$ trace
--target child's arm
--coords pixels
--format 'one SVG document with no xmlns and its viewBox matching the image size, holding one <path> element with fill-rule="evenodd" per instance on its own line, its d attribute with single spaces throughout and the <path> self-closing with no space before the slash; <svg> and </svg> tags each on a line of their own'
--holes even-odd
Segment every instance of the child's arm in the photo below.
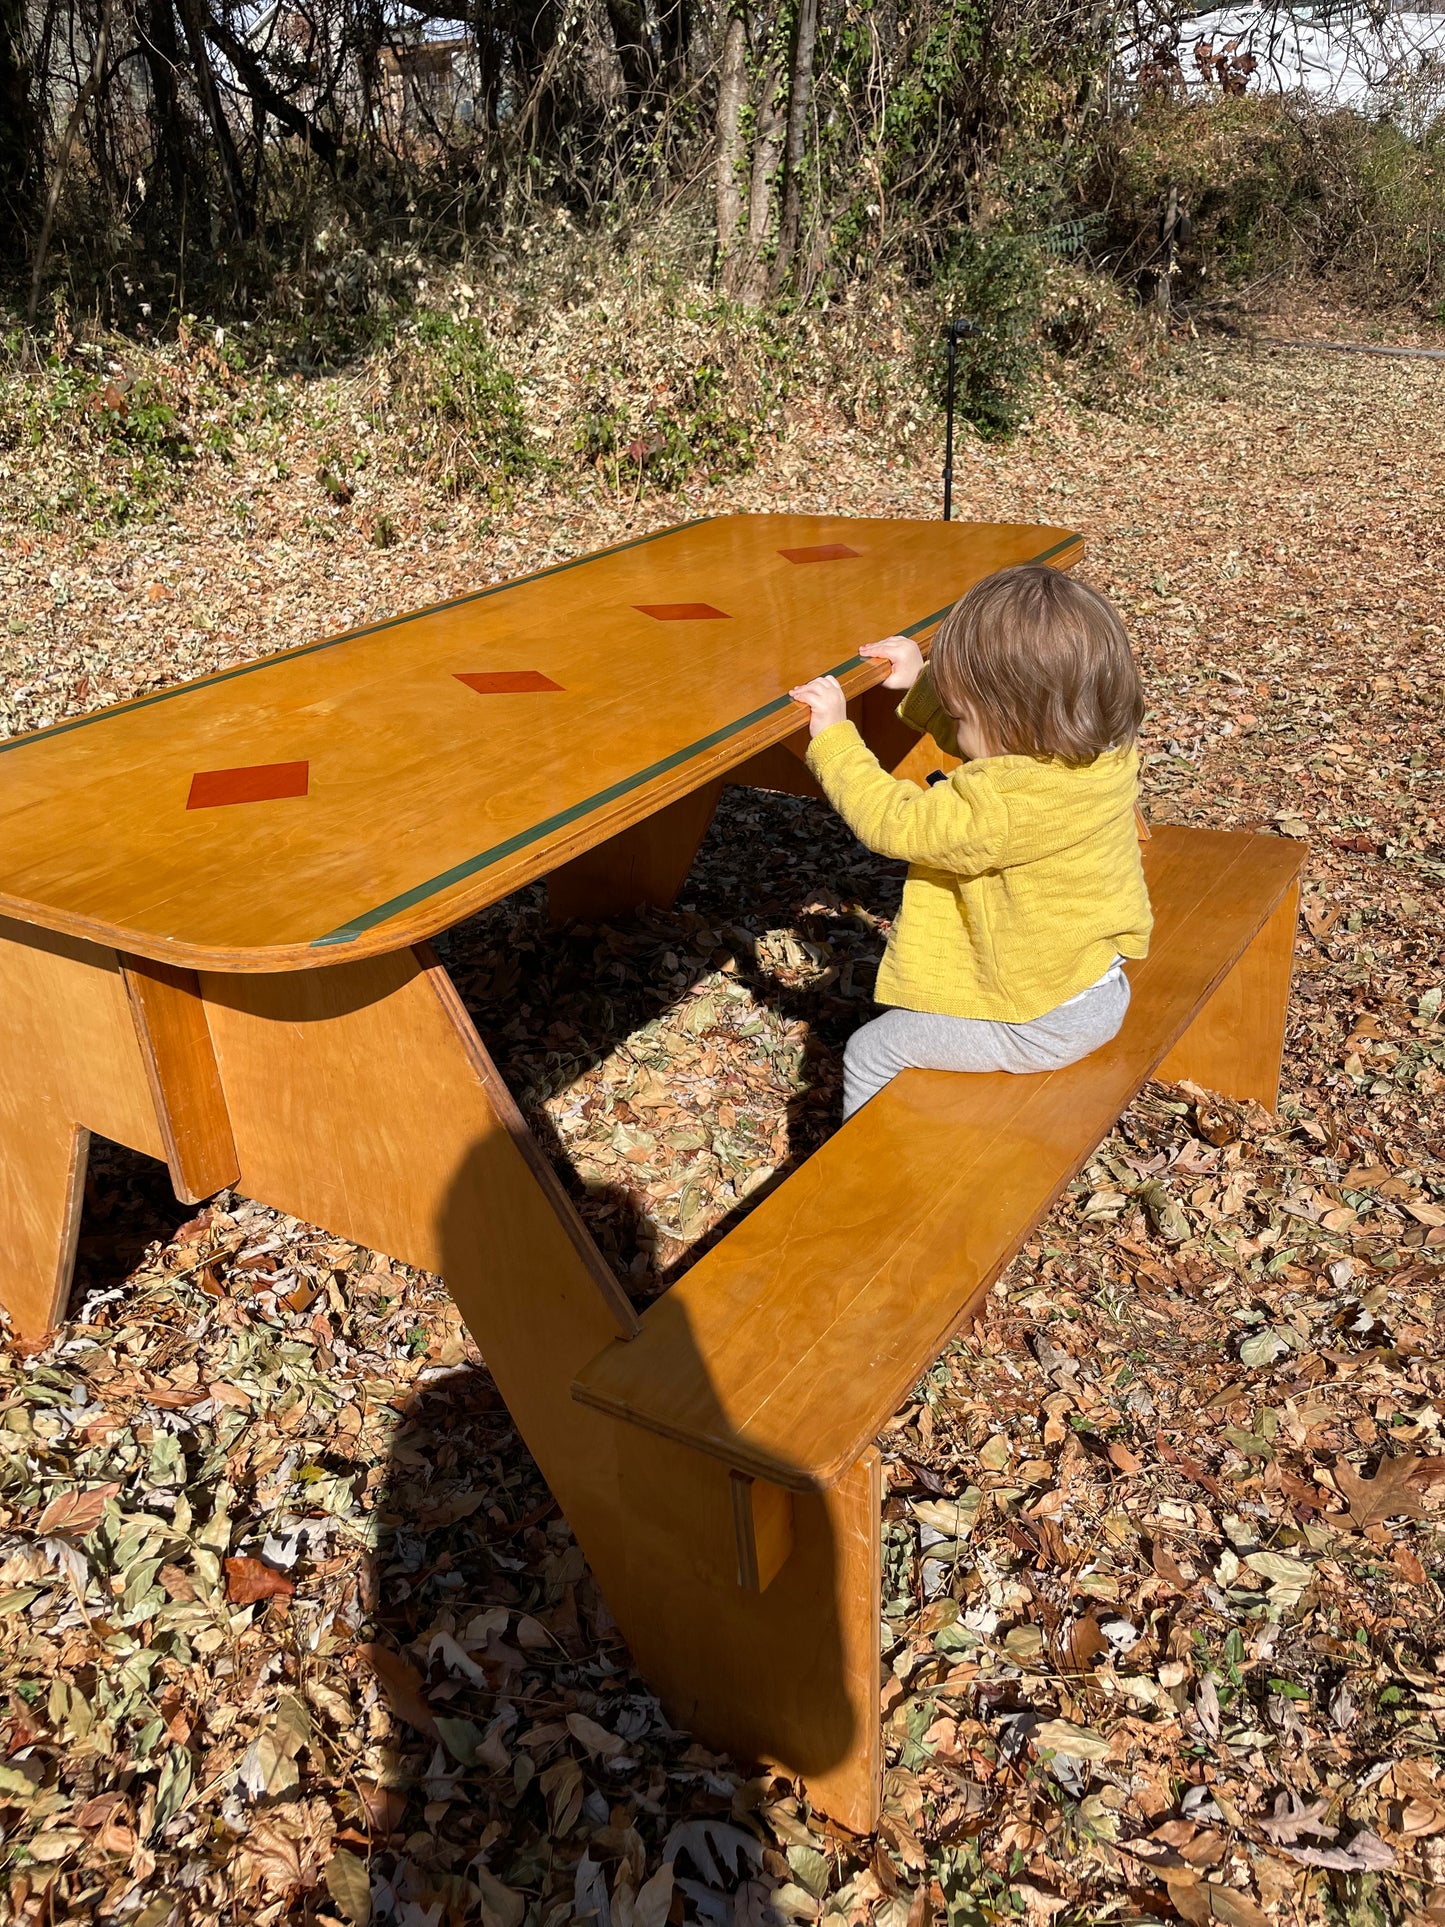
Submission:
<svg viewBox="0 0 1445 1927">
<path fill-rule="evenodd" d="M 888 776 L 846 716 L 846 699 L 835 677 L 826 676 L 795 688 L 790 694 L 811 711 L 808 765 L 837 811 L 859 839 L 879 854 L 959 874 L 977 874 L 995 864 L 1007 836 L 1007 813 L 994 792 L 970 784 L 968 796 L 950 783 L 920 789 L 916 784 Z"/>
<path fill-rule="evenodd" d="M 939 700 L 931 674 L 916 643 L 907 637 L 899 635 L 861 646 L 860 654 L 866 658 L 883 658 L 891 664 L 891 672 L 882 687 L 907 691 L 897 713 L 903 722 L 918 733 L 929 735 L 945 754 L 961 758 L 956 731 L 956 722 Z"/>
</svg>

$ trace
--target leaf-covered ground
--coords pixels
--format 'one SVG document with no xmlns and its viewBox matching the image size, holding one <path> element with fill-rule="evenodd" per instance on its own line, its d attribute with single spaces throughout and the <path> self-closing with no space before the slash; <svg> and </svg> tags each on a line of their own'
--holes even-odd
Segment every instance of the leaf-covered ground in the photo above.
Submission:
<svg viewBox="0 0 1445 1927">
<path fill-rule="evenodd" d="M 1009 449 L 967 449 L 960 513 L 1074 525 L 1089 536 L 1088 572 L 1126 611 L 1150 687 L 1146 801 L 1154 818 L 1273 827 L 1312 844 L 1282 1104 L 1276 1117 L 1192 1090 L 1152 1085 L 883 1438 L 888 1474 L 882 1661 L 890 1773 L 880 1836 L 848 1837 L 786 1781 L 759 1779 L 674 1730 L 634 1674 L 605 1606 L 439 1283 L 231 1194 L 189 1220 L 147 1160 L 97 1146 L 71 1322 L 48 1346 L 0 1354 L 3 1919 L 35 1922 L 569 1923 L 988 1920 L 1445 1921 L 1445 1359 L 1445 1024 L 1442 669 L 1445 370 L 1427 363 L 1200 346 L 1180 355 L 1165 398 L 1113 419 L 1053 406 Z M 461 991 L 635 1296 L 651 1297 L 749 1194 L 832 1128 L 841 1041 L 861 1018 L 900 881 L 813 804 L 730 791 L 677 911 L 553 935 L 525 893 L 450 934 L 445 954 Z M 92 541 L 15 524 L 6 531 L 6 716 L 19 729 L 695 513 L 735 506 L 932 515 L 933 461 L 896 458 L 819 408 L 742 484 L 670 500 L 528 493 L 496 528 L 400 479 L 371 482 L 402 537 L 385 551 L 295 463 L 196 488 L 167 522 Z"/>
</svg>

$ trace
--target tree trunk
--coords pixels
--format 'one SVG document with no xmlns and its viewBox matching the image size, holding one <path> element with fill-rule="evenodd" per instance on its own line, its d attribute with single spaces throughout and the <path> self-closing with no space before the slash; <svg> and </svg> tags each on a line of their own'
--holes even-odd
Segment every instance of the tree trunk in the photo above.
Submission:
<svg viewBox="0 0 1445 1927">
<path fill-rule="evenodd" d="M 511 44 L 514 71 L 517 76 L 515 114 L 508 126 L 509 135 L 525 144 L 530 140 L 528 151 L 550 152 L 564 117 L 564 104 L 551 77 L 559 27 L 554 0 L 515 0 L 504 15 Z"/>
<path fill-rule="evenodd" d="M 629 112 L 636 113 L 651 92 L 655 79 L 652 49 L 648 40 L 646 20 L 641 0 L 606 0 L 606 9 L 612 29 L 615 47 L 622 74 Z"/>
<path fill-rule="evenodd" d="M 681 82 L 685 71 L 690 43 L 692 17 L 690 0 L 659 0 L 657 15 L 662 67 L 671 86 Z"/>
<path fill-rule="evenodd" d="M 741 115 L 747 91 L 745 0 L 732 0 L 727 16 L 721 57 L 718 94 L 715 173 L 717 250 L 725 284 L 729 274 L 729 263 L 737 246 L 742 215 L 740 176 L 743 161 Z"/>
<path fill-rule="evenodd" d="M 108 2 L 102 10 L 91 68 L 78 91 L 51 177 L 40 232 L 36 243 L 26 315 L 26 326 L 33 326 L 36 319 L 45 266 L 60 195 L 70 160 L 88 103 L 100 84 L 109 47 L 111 26 L 111 9 Z"/>
<path fill-rule="evenodd" d="M 24 0 L 0 0 L 0 248 L 11 258 L 21 257 L 30 223 L 29 212 L 38 198 L 43 163 L 38 119 L 33 110 L 24 45 L 27 7 Z"/>
<path fill-rule="evenodd" d="M 736 289 L 739 299 L 749 306 L 759 305 L 766 295 L 768 280 L 766 252 L 771 234 L 775 179 L 785 136 L 786 120 L 780 60 L 773 54 L 766 63 L 761 88 L 754 141 L 746 243 L 738 263 Z"/>
<path fill-rule="evenodd" d="M 178 0 L 178 8 L 189 55 L 195 72 L 197 89 L 215 140 L 223 187 L 231 210 L 233 228 L 237 238 L 245 238 L 251 227 L 250 212 L 245 193 L 238 153 L 220 99 L 210 61 L 209 47 L 203 30 L 197 0 Z"/>
<path fill-rule="evenodd" d="M 177 216 L 186 197 L 186 159 L 182 139 L 182 127 L 175 76 L 180 57 L 171 0 L 151 0 L 143 15 L 137 10 L 138 35 L 151 86 L 158 169 L 165 183 L 168 209 Z"/>
<path fill-rule="evenodd" d="M 820 0 L 798 0 L 791 55 L 783 182 L 777 248 L 771 272 L 771 288 L 775 293 L 787 278 L 798 244 L 801 230 L 802 186 L 813 79 L 813 68 Z"/>
</svg>

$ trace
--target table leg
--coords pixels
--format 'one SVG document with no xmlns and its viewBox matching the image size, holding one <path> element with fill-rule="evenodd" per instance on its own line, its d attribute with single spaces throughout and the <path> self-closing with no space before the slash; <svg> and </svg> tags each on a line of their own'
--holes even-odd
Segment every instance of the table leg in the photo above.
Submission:
<svg viewBox="0 0 1445 1927">
<path fill-rule="evenodd" d="M 1276 1107 L 1293 963 L 1299 896 L 1298 884 L 1293 884 L 1247 949 L 1158 1068 L 1156 1076 L 1167 1081 L 1187 1080 L 1239 1100 L 1255 1099 L 1271 1112 Z"/>
<path fill-rule="evenodd" d="M 114 951 L 0 918 L 0 1300 L 22 1338 L 38 1337 L 62 1318 L 71 1283 L 90 1131 L 155 1157 L 165 1156 L 122 973 Z"/>
<path fill-rule="evenodd" d="M 831 1493 L 793 1495 L 793 1548 L 763 1591 L 739 1586 L 732 1486 L 727 1466 L 573 1401 L 571 1379 L 607 1342 L 636 1332 L 637 1320 L 531 1135 L 441 968 L 425 950 L 310 972 L 201 979 L 247 1194 L 442 1275 L 477 1340 L 495 1382 L 577 1536 L 638 1665 L 676 1720 L 744 1759 L 767 1757 L 807 1776 L 819 1804 L 860 1829 L 876 1815 L 879 1775 L 877 1622 L 880 1585 L 880 1499 L 877 1455 L 869 1454 Z"/>
<path fill-rule="evenodd" d="M 805 726 L 792 735 L 756 754 L 730 771 L 726 780 L 731 784 L 824 800 L 824 792 L 807 767 L 805 760 L 809 741 L 808 732 Z"/>
<path fill-rule="evenodd" d="M 781 1568 L 761 1593 L 738 1584 L 731 1476 L 725 1465 L 620 1421 L 607 1420 L 621 1488 L 605 1516 L 593 1518 L 593 1542 L 560 1496 L 637 1664 L 675 1721 L 744 1762 L 764 1760 L 804 1776 L 812 1802 L 857 1832 L 871 1831 L 877 1820 L 881 1787 L 878 1628 L 881 1605 L 881 1461 L 872 1449 L 827 1493 L 792 1493 L 792 1546 Z"/>
<path fill-rule="evenodd" d="M 550 914 L 554 925 L 575 918 L 592 922 L 627 913 L 644 904 L 670 908 L 685 881 L 711 821 L 722 785 L 711 781 L 552 872 L 547 880 Z"/>
<path fill-rule="evenodd" d="M 136 1032 L 175 1193 L 182 1202 L 197 1203 L 234 1183 L 239 1173 L 235 1148 L 196 973 L 133 956 L 121 956 L 120 963 L 136 1027 Z"/>
</svg>

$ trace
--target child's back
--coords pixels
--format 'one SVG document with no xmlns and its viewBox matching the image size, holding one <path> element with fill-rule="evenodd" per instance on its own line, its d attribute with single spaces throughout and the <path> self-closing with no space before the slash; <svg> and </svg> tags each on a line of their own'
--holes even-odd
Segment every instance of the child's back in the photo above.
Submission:
<svg viewBox="0 0 1445 1927">
<path fill-rule="evenodd" d="M 794 692 L 814 711 L 808 764 L 851 829 L 872 849 L 910 863 L 903 902 L 877 981 L 877 1000 L 894 1008 L 854 1036 L 845 1058 L 845 1116 L 903 1068 L 1039 1071 L 1075 1061 L 1117 1033 L 1129 1000 L 1120 960 L 1145 956 L 1152 922 L 1134 828 L 1138 760 L 1133 741 L 1143 709 L 1138 678 L 1118 616 L 1101 596 L 1053 570 L 1030 567 L 1004 572 L 977 585 L 944 619 L 927 670 L 914 644 L 898 637 L 867 650 L 893 662 L 888 686 L 909 688 L 899 716 L 966 760 L 949 778 L 923 789 L 887 775 L 844 715 L 841 689 L 827 677 Z"/>
</svg>

